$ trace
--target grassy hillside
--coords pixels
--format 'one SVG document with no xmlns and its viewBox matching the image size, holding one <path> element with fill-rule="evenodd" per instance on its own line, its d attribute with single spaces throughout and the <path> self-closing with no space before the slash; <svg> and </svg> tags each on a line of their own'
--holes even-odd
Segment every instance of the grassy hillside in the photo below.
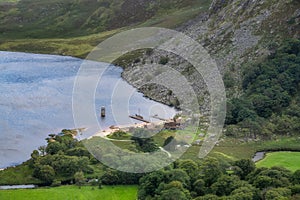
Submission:
<svg viewBox="0 0 300 200">
<path fill-rule="evenodd" d="M 65 38 L 65 39 L 56 38 L 44 39 L 2 39 L 2 42 L 0 42 L 0 50 L 11 51 L 23 52 L 38 53 L 48 54 L 67 55 L 83 58 L 99 43 L 113 34 L 121 30 L 120 28 L 116 30 L 108 31 L 97 34 L 94 34 L 86 36 Z"/>
<path fill-rule="evenodd" d="M 25 165 L 19 165 L 21 166 L 7 168 L 7 169 L 0 172 L 0 185 L 12 184 L 15 185 L 30 184 L 38 184 L 42 182 L 36 178 L 32 177 L 33 169 L 29 167 L 30 166 L 23 164 Z M 1 198 L 1 194 L 0 196 Z"/>
<path fill-rule="evenodd" d="M 212 0 L 202 0 L 198 1 L 194 0 L 182 1 L 169 0 L 163 1 L 156 0 L 151 2 L 143 0 L 138 1 L 126 0 L 117 1 L 95 0 L 82 0 L 78 1 L 72 0 L 56 0 L 52 1 L 40 0 L 23 0 L 12 3 L 7 3 L 11 0 L 0 0 L 0 20 L 0 50 L 53 54 L 68 55 L 84 58 L 95 46 L 108 37 L 120 31 L 136 27 L 154 26 L 172 28 L 177 26 L 200 14 L 202 12 L 207 10 Z"/>
<path fill-rule="evenodd" d="M 2 4 L 0 18 L 0 26 L 1 38 L 64 38 L 74 36 L 81 36 L 111 30 L 122 27 L 131 26 L 148 20 L 154 17 L 171 14 L 175 11 L 190 8 L 208 7 L 210 0 L 203 0 L 199 1 L 193 0 L 184 1 L 166 0 L 162 1 L 158 0 L 153 1 L 141 0 L 137 1 L 133 0 L 115 0 L 111 1 L 105 0 L 54 0 L 50 1 L 44 0 L 22 0 L 13 4 Z M 187 12 L 191 16 L 194 12 Z M 160 16 L 159 18 L 165 21 Z"/>
</svg>

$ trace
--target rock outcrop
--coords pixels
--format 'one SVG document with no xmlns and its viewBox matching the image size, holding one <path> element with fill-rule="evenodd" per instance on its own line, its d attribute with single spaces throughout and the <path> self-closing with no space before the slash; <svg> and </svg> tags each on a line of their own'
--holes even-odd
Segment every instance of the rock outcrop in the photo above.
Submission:
<svg viewBox="0 0 300 200">
<path fill-rule="evenodd" d="M 212 3 L 208 12 L 188 22 L 178 29 L 194 39 L 204 46 L 217 63 L 220 74 L 229 76 L 233 83 L 227 89 L 228 97 L 239 96 L 241 92 L 241 83 L 243 64 L 255 61 L 263 58 L 270 54 L 283 39 L 287 38 L 300 36 L 300 28 L 299 24 L 300 18 L 300 2 L 295 0 L 284 1 L 262 0 L 214 0 Z M 157 69 L 151 68 L 151 64 L 159 65 L 167 67 L 171 67 L 185 76 L 198 95 L 201 110 L 204 114 L 208 114 L 210 109 L 209 104 L 210 100 L 206 85 L 201 75 L 194 73 L 193 66 L 178 56 L 164 52 L 155 50 L 149 54 L 145 51 L 143 55 L 138 59 L 133 60 L 126 66 L 124 66 L 123 78 L 150 98 L 171 105 L 176 105 L 176 98 L 173 93 L 163 86 L 157 85 L 145 85 L 145 82 L 160 73 Z M 167 57 L 166 63 L 161 61 Z M 142 67 L 146 63 L 149 67 Z"/>
</svg>

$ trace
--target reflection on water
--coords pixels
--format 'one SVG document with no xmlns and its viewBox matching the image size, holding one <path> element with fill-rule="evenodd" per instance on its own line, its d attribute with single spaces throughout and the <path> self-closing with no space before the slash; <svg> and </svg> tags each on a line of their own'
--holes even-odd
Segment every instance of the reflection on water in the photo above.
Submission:
<svg viewBox="0 0 300 200">
<path fill-rule="evenodd" d="M 72 111 L 72 94 L 74 81 L 82 60 L 77 58 L 47 55 L 5 52 L 0 52 L 0 168 L 19 163 L 28 159 L 33 149 L 45 144 L 45 138 L 51 133 L 57 133 L 62 129 L 70 129 L 75 128 L 74 125 Z M 157 114 L 165 118 L 170 118 L 175 114 L 175 110 L 167 106 L 155 102 L 145 98 L 127 83 L 120 78 L 121 69 L 113 66 L 107 69 L 99 82 L 95 96 L 95 112 L 98 117 L 99 124 L 95 125 L 87 125 L 99 129 L 104 129 L 112 125 L 126 125 L 129 123 L 138 123 L 127 116 L 130 114 L 135 114 L 139 110 L 148 120 L 150 115 Z M 100 110 L 101 106 L 105 106 L 107 115 L 106 119 L 100 119 Z M 118 115 L 117 119 L 112 115 L 113 110 Z M 102 67 L 101 63 L 96 63 L 97 67 Z M 115 91 L 119 91 L 119 95 L 114 95 Z M 114 101 L 110 98 L 114 96 Z M 126 109 L 128 104 L 129 110 Z"/>
</svg>

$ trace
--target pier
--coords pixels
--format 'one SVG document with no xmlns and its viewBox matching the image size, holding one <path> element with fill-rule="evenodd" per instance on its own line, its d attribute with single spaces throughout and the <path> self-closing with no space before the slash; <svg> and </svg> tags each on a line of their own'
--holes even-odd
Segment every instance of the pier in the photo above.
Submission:
<svg viewBox="0 0 300 200">
<path fill-rule="evenodd" d="M 136 115 L 138 114 L 134 115 L 129 115 L 130 118 L 141 121 L 146 123 L 150 123 L 151 122 L 146 120 L 140 115 Z"/>
</svg>

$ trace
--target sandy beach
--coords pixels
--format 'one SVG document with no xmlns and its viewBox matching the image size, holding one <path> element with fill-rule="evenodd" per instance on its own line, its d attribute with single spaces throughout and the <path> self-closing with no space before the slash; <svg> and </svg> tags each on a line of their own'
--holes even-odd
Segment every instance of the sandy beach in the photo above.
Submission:
<svg viewBox="0 0 300 200">
<path fill-rule="evenodd" d="M 150 129 L 155 127 L 158 126 L 163 125 L 164 122 L 158 121 L 160 122 L 143 123 L 137 123 L 129 125 L 117 126 L 111 126 L 110 128 L 100 131 L 96 133 L 92 136 L 89 139 L 93 137 L 105 137 L 117 131 L 120 131 L 129 132 L 130 129 L 135 128 L 146 128 Z"/>
</svg>

